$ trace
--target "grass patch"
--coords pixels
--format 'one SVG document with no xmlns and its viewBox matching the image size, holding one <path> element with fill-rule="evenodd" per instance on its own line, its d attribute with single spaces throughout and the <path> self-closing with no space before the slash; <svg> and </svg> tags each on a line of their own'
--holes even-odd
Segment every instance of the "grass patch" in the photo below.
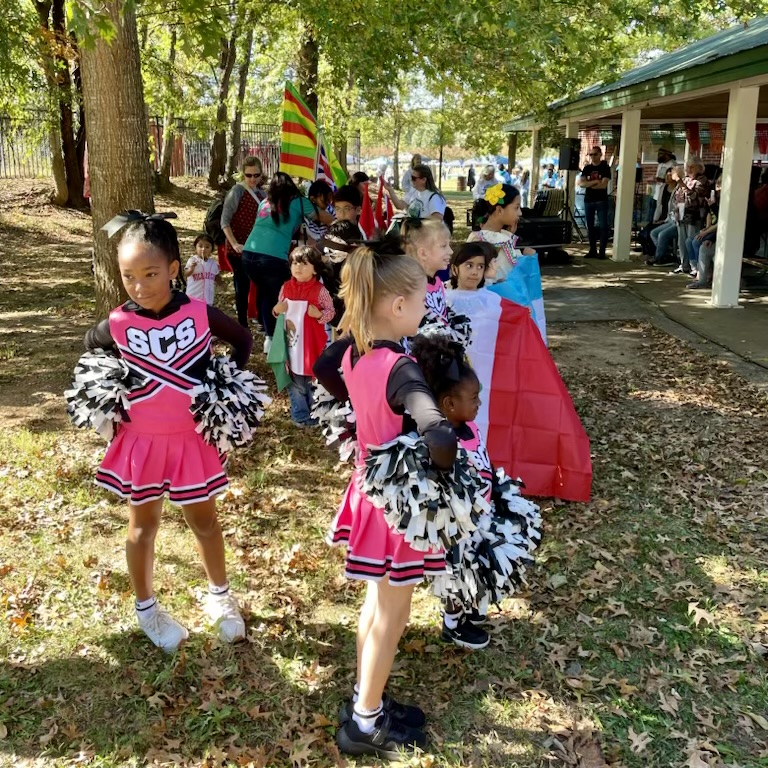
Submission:
<svg viewBox="0 0 768 768">
<path fill-rule="evenodd" d="M 555 356 L 592 439 L 595 493 L 590 504 L 543 503 L 545 537 L 528 591 L 491 614 L 492 645 L 471 655 L 440 643 L 439 606 L 420 590 L 391 677 L 392 692 L 425 706 L 434 752 L 415 766 L 506 766 L 766 766 L 768 687 L 763 654 L 768 626 L 764 461 L 765 399 L 737 377 L 652 327 L 605 323 L 599 333 L 611 339 L 629 331 L 644 338 L 614 367 L 575 352 L 588 327 L 558 326 Z M 336 715 L 355 678 L 355 625 L 363 588 L 343 578 L 343 552 L 328 549 L 322 540 L 349 475 L 316 435 L 291 426 L 285 396 L 277 397 L 255 443 L 230 457 L 231 488 L 219 503 L 232 582 L 245 606 L 249 642 L 235 648 L 219 645 L 203 622 L 199 602 L 205 576 L 177 509 L 167 506 L 157 545 L 156 582 L 163 603 L 192 630 L 189 644 L 172 658 L 156 652 L 136 630 L 124 557 L 125 508 L 90 482 L 104 447 L 96 437 L 67 428 L 60 395 L 79 351 L 79 336 L 89 322 L 88 221 L 74 217 L 67 239 L 80 254 L 66 269 L 73 292 L 70 305 L 30 291 L 8 312 L 10 332 L 0 338 L 0 356 L 13 365 L 0 395 L 0 524 L 0 764 L 135 766 L 146 764 L 257 766 L 343 766 L 333 741 Z M 8 204 L 1 215 L 29 235 L 5 256 L 31 268 L 35 250 L 73 217 L 46 207 L 43 218 L 19 214 Z M 180 213 L 184 238 L 200 224 L 208 197 L 191 189 L 157 202 Z M 225 310 L 233 303 L 227 281 L 216 299 Z M 468 200 L 449 197 L 460 224 Z M 21 341 L 37 331 L 46 354 Z M 259 355 L 253 365 L 267 376 Z"/>
</svg>

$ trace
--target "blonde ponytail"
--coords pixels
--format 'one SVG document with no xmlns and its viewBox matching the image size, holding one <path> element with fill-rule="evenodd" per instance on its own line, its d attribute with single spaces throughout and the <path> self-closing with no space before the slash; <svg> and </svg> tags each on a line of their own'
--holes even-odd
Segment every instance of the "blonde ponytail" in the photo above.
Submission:
<svg viewBox="0 0 768 768">
<path fill-rule="evenodd" d="M 408 296 L 422 285 L 426 275 L 419 263 L 401 252 L 392 252 L 388 243 L 382 241 L 381 250 L 390 252 L 378 253 L 367 246 L 360 246 L 348 256 L 342 269 L 339 296 L 345 303 L 345 312 L 340 324 L 341 332 L 351 334 L 360 354 L 370 353 L 374 340 L 373 313 L 376 301 L 384 297 Z"/>
<path fill-rule="evenodd" d="M 369 248 L 362 246 L 357 248 L 348 256 L 342 269 L 339 296 L 345 303 L 345 312 L 339 325 L 342 331 L 352 335 L 361 354 L 369 352 L 373 343 L 372 318 L 375 286 L 374 253 Z"/>
</svg>

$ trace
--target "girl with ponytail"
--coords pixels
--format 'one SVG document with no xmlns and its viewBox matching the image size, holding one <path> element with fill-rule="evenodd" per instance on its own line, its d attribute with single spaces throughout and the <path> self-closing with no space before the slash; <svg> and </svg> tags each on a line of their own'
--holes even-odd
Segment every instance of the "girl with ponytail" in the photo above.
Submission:
<svg viewBox="0 0 768 768">
<path fill-rule="evenodd" d="M 343 268 L 340 295 L 347 307 L 340 326 L 345 335 L 327 349 L 313 369 L 320 383 L 340 402 L 349 399 L 357 419 L 357 465 L 328 537 L 332 544 L 347 544 L 346 576 L 367 581 L 367 591 L 360 615 L 357 636 L 357 677 L 351 699 L 342 706 L 337 742 L 345 754 L 370 755 L 392 759 L 426 746 L 425 713 L 417 707 L 399 704 L 385 690 L 398 644 L 409 618 L 412 590 L 423 578 L 446 570 L 443 550 L 416 551 L 388 526 L 382 509 L 376 506 L 359 490 L 369 446 L 382 445 L 415 428 L 425 440 L 433 464 L 442 471 L 453 467 L 458 443 L 454 431 L 442 415 L 418 365 L 404 353 L 399 340 L 416 334 L 425 310 L 426 275 L 417 261 L 401 252 L 398 241 L 383 240 L 372 248 L 360 247 L 348 257 Z"/>
</svg>

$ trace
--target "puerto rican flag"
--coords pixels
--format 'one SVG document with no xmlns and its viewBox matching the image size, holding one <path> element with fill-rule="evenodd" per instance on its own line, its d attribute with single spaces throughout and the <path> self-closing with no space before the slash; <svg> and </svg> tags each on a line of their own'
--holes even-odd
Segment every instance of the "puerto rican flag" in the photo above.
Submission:
<svg viewBox="0 0 768 768">
<path fill-rule="evenodd" d="M 592 473 L 589 439 L 576 412 L 569 394 L 532 318 L 529 310 L 486 289 L 474 291 L 453 290 L 447 292 L 447 300 L 452 309 L 471 318 L 473 333 L 466 352 L 481 383 L 481 406 L 475 421 L 486 440 L 488 452 L 494 465 L 503 467 L 512 478 L 520 477 L 525 484 L 525 495 L 553 497 L 575 501 L 588 501 L 590 497 Z"/>
</svg>

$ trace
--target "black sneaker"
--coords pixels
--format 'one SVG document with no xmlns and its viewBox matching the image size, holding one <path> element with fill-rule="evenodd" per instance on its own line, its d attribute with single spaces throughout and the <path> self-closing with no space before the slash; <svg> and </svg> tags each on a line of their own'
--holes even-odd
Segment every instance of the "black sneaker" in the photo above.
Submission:
<svg viewBox="0 0 768 768">
<path fill-rule="evenodd" d="M 597 252 L 595 251 L 590 251 L 583 257 L 586 259 L 597 259 L 598 257 Z"/>
<path fill-rule="evenodd" d="M 480 650 L 486 648 L 490 642 L 490 638 L 487 632 L 479 627 L 474 626 L 468 619 L 462 618 L 454 629 L 449 629 L 444 622 L 443 626 L 442 635 L 443 640 L 447 642 L 451 642 L 459 647 L 474 650 Z"/>
<path fill-rule="evenodd" d="M 475 607 L 470 613 L 465 615 L 467 619 L 473 626 L 481 626 L 488 622 L 487 615 L 481 614 Z"/>
<path fill-rule="evenodd" d="M 418 707 L 410 705 L 403 705 L 392 698 L 389 694 L 385 692 L 382 698 L 382 705 L 383 711 L 387 713 L 397 722 L 413 729 L 422 729 L 426 723 L 426 717 L 424 712 Z M 349 700 L 341 706 L 339 713 L 339 721 L 342 726 L 351 719 L 353 712 L 353 701 Z"/>
<path fill-rule="evenodd" d="M 425 749 L 427 744 L 427 737 L 422 731 L 411 729 L 396 721 L 386 712 L 382 712 L 377 719 L 373 730 L 370 734 L 366 734 L 361 731 L 353 719 L 349 720 L 340 727 L 336 734 L 336 741 L 342 753 L 353 755 L 373 755 L 391 760 L 400 760 L 403 756 L 414 752 L 416 748 Z"/>
</svg>

